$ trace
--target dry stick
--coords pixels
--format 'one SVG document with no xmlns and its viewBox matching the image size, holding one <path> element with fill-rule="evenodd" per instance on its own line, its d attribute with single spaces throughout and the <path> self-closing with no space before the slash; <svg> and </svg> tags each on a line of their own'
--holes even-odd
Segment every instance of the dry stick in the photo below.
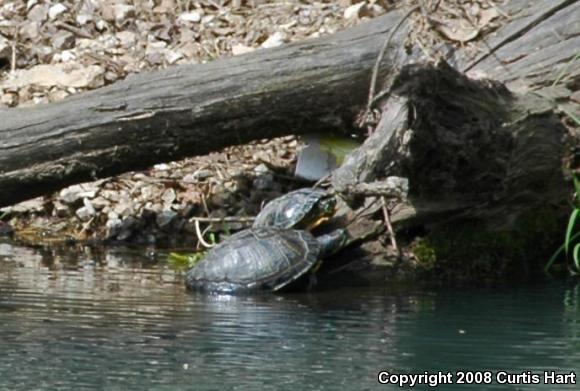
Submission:
<svg viewBox="0 0 580 391">
<path fill-rule="evenodd" d="M 399 249 L 397 243 L 393 228 L 390 219 L 390 215 L 386 204 L 385 197 L 381 195 L 381 207 L 383 212 L 385 223 L 385 224 L 390 235 L 391 244 L 395 251 L 398 256 L 401 254 Z"/>
<path fill-rule="evenodd" d="M 11 48 L 11 73 L 14 73 L 16 69 L 16 59 L 17 53 L 16 55 L 17 47 L 15 39 L 12 43 Z"/>
<path fill-rule="evenodd" d="M 326 181 L 330 178 L 332 174 L 330 173 L 328 174 L 327 174 L 321 178 L 311 187 L 316 188 L 320 187 L 325 181 Z"/>
<path fill-rule="evenodd" d="M 201 231 L 199 223 L 199 220 L 195 220 L 194 223 L 196 233 L 199 243 L 201 243 L 204 247 L 209 248 L 211 248 L 215 246 L 215 244 L 211 244 L 205 241 L 205 240 Z"/>
<path fill-rule="evenodd" d="M 211 223 L 233 222 L 250 223 L 256 219 L 253 217 L 246 217 L 242 216 L 238 217 L 234 216 L 230 216 L 228 217 L 193 217 L 188 221 L 195 221 Z"/>
<path fill-rule="evenodd" d="M 380 65 L 385 55 L 387 49 L 396 31 L 400 28 L 404 21 L 408 19 L 411 14 L 421 8 L 420 6 L 415 6 L 409 10 L 406 14 L 402 16 L 397 25 L 392 28 L 380 51 L 374 66 L 371 79 L 371 84 L 369 90 L 369 94 L 366 112 L 364 118 L 367 119 L 371 111 L 373 106 L 376 101 L 374 100 L 377 80 L 379 71 Z M 400 256 L 400 251 L 397 244 L 394 231 L 391 224 L 388 210 L 386 206 L 386 201 L 384 196 L 381 196 L 382 210 L 383 212 L 385 225 L 389 233 L 391 244 L 396 253 Z M 368 131 L 370 135 L 372 128 L 368 125 Z"/>
<path fill-rule="evenodd" d="M 369 94 L 367 106 L 367 115 L 372 108 L 372 104 L 375 94 L 376 86 L 380 65 L 385 55 L 387 49 L 393 37 L 396 32 L 401 26 L 406 19 L 414 12 L 420 8 L 419 6 L 415 6 L 408 11 L 405 15 L 403 15 L 395 27 L 391 30 L 380 51 L 374 66 L 373 69 L 369 91 Z"/>
</svg>

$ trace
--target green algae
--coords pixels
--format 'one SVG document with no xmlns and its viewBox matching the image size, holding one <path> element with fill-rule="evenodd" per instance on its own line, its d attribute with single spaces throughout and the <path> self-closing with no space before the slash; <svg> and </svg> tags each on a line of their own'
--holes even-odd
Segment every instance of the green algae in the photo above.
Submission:
<svg viewBox="0 0 580 391">
<path fill-rule="evenodd" d="M 510 228 L 501 228 L 488 227 L 474 220 L 457 221 L 434 229 L 426 236 L 415 240 L 410 247 L 417 261 L 416 265 L 419 273 L 431 275 L 439 280 L 470 281 L 491 282 L 508 279 L 526 279 L 542 273 L 544 264 L 559 244 L 565 223 L 559 210 L 550 206 L 546 206 L 523 212 L 514 221 Z"/>
</svg>

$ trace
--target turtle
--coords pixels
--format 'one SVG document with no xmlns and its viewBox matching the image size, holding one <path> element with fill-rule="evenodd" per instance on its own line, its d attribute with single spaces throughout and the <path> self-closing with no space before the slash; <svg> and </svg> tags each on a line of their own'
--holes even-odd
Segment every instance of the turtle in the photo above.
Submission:
<svg viewBox="0 0 580 391">
<path fill-rule="evenodd" d="M 192 290 L 220 293 L 234 293 L 258 291 L 279 291 L 304 276 L 310 271 L 315 271 L 322 260 L 345 246 L 349 238 L 346 230 L 340 229 L 317 238 L 308 231 L 274 227 L 260 227 L 243 230 L 233 235 L 209 251 L 203 259 L 186 274 L 186 286 Z"/>
<path fill-rule="evenodd" d="M 293 191 L 275 199 L 266 204 L 262 210 L 257 216 L 253 224 L 253 228 L 272 226 L 273 227 L 311 230 L 329 219 L 336 212 L 336 198 L 324 190 L 312 188 L 305 188 Z"/>
</svg>

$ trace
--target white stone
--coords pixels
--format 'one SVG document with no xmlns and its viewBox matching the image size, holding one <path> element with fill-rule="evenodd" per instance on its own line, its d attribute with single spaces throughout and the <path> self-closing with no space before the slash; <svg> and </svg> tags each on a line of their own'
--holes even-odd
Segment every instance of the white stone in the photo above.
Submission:
<svg viewBox="0 0 580 391">
<path fill-rule="evenodd" d="M 135 7 L 130 5 L 122 4 L 117 4 L 114 9 L 115 13 L 115 19 L 118 21 L 125 21 L 126 19 L 135 15 Z"/>
<path fill-rule="evenodd" d="M 67 10 L 67 7 L 62 4 L 58 3 L 52 6 L 51 6 L 48 12 L 48 15 L 51 20 L 53 20 L 59 16 L 61 14 Z"/>
<path fill-rule="evenodd" d="M 344 18 L 346 19 L 350 19 L 356 17 L 360 17 L 360 15 L 365 5 L 365 2 L 361 2 L 350 6 L 345 9 L 344 14 Z"/>
<path fill-rule="evenodd" d="M 198 23 L 202 20 L 202 16 L 199 11 L 198 13 L 197 11 L 194 11 L 190 12 L 181 14 L 178 18 L 179 20 L 189 22 Z"/>
<path fill-rule="evenodd" d="M 256 49 L 255 48 L 246 46 L 247 45 L 239 44 L 235 44 L 237 45 L 233 45 L 231 49 L 234 56 L 237 55 L 245 54 L 246 53 L 252 52 Z"/>
<path fill-rule="evenodd" d="M 266 39 L 261 45 L 262 48 L 272 48 L 277 47 L 283 44 L 285 38 L 285 34 L 281 32 L 277 32 Z"/>
</svg>

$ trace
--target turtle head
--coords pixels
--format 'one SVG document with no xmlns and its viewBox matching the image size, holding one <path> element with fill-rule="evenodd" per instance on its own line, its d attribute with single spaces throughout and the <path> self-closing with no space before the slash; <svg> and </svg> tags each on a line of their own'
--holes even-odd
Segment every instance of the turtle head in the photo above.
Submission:
<svg viewBox="0 0 580 391">
<path fill-rule="evenodd" d="M 346 229 L 338 229 L 328 234 L 317 237 L 317 239 L 320 245 L 320 254 L 321 258 L 327 257 L 336 253 L 348 245 L 351 239 L 350 235 Z"/>
<path fill-rule="evenodd" d="M 326 222 L 335 214 L 336 210 L 336 198 L 331 195 L 325 195 L 318 200 L 313 206 L 312 210 L 305 216 L 301 224 L 305 229 L 311 231 L 322 224 Z"/>
</svg>

